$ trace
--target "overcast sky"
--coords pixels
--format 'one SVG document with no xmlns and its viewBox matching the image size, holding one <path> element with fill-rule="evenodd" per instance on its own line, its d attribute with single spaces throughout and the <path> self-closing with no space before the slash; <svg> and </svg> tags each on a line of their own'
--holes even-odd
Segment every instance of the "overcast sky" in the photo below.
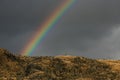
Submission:
<svg viewBox="0 0 120 80">
<path fill-rule="evenodd" d="M 41 46 L 43 47 L 37 47 L 33 54 L 31 56 L 52 55 L 61 55 L 66 53 L 70 55 L 85 56 L 85 57 L 96 58 L 113 58 L 120 59 L 120 0 L 76 0 L 76 1 L 72 6 L 61 18 L 56 26 L 49 33 L 44 40 L 44 41 Z M 27 43 L 35 33 L 38 30 L 36 30 L 41 23 L 45 21 L 45 19 L 65 0 L 0 0 L 0 46 L 1 48 L 5 48 L 9 50 L 14 53 L 18 54 L 26 45 Z"/>
</svg>

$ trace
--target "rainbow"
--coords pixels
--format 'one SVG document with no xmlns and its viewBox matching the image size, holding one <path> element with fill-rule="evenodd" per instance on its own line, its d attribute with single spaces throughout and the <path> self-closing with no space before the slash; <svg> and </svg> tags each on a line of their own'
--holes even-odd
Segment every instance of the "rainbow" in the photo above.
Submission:
<svg viewBox="0 0 120 80">
<path fill-rule="evenodd" d="M 57 8 L 55 10 L 44 22 L 45 23 L 42 23 L 41 27 L 40 25 L 36 32 L 34 36 L 32 37 L 30 41 L 28 41 L 27 45 L 24 47 L 20 54 L 23 55 L 31 55 L 34 51 L 36 47 L 39 47 L 37 46 L 41 44 L 43 40 L 51 29 L 54 27 L 55 27 L 55 25 L 63 15 L 68 9 L 69 7 L 70 9 L 71 5 L 76 1 L 74 0 L 64 0 L 64 2 Z"/>
</svg>

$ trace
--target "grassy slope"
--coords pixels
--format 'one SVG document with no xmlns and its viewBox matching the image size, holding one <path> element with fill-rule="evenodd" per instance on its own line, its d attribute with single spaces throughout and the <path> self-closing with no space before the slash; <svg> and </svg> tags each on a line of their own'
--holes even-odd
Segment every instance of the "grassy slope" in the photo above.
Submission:
<svg viewBox="0 0 120 80">
<path fill-rule="evenodd" d="M 100 60 L 90 59 L 78 56 L 53 56 L 48 56 L 32 57 L 20 56 L 16 56 L 12 54 L 6 50 L 4 49 L 0 49 L 0 80 L 4 80 L 6 78 L 11 79 L 9 78 L 13 78 L 13 80 L 49 80 L 120 80 L 120 61 L 118 60 Z"/>
</svg>

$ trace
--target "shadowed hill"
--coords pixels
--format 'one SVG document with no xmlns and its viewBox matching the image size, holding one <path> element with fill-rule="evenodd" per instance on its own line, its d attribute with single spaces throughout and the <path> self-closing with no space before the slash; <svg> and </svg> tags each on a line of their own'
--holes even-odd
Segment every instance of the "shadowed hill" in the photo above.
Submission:
<svg viewBox="0 0 120 80">
<path fill-rule="evenodd" d="M 5 76 L 7 77 L 11 77 L 13 74 L 13 76 L 17 76 L 18 73 L 20 73 L 25 74 L 23 72 L 24 70 L 22 68 L 22 64 L 21 66 L 19 62 L 23 60 L 18 59 L 20 58 L 16 56 L 11 53 L 5 49 L 0 49 L 0 78 Z M 18 71 L 19 71 L 20 72 L 18 72 Z M 1 80 L 2 79 L 0 79 L 0 80 Z"/>
<path fill-rule="evenodd" d="M 89 59 L 84 57 L 76 56 L 68 56 L 70 55 L 62 56 L 47 56 L 33 57 L 21 56 L 17 56 L 12 54 L 8 51 L 4 49 L 0 49 L 0 80 L 3 80 L 7 78 L 8 80 L 12 79 L 13 80 L 120 80 L 120 61 L 118 60 L 101 60 Z"/>
</svg>

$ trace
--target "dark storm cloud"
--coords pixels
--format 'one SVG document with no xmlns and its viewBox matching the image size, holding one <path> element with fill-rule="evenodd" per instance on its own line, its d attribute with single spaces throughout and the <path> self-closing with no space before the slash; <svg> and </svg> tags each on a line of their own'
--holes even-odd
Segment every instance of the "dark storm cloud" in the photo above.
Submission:
<svg viewBox="0 0 120 80">
<path fill-rule="evenodd" d="M 55 7 L 59 5 L 61 3 L 60 1 L 52 0 L 53 1 L 47 0 L 1 0 L 0 3 L 0 38 L 1 36 L 0 41 L 0 47 L 6 48 L 13 51 L 18 52 L 18 50 L 21 50 L 24 45 L 28 42 L 32 35 L 32 33 L 34 33 L 35 32 L 37 27 L 42 23 L 47 16 L 48 15 L 53 11 Z"/>
<path fill-rule="evenodd" d="M 60 26 L 64 26 L 68 28 L 65 29 L 64 27 L 58 28 L 60 29 L 58 35 L 61 35 L 62 36 L 64 40 L 68 40 L 67 39 L 72 41 L 74 39 L 72 39 L 73 37 L 76 41 L 78 37 L 78 41 L 83 41 L 83 44 L 85 39 L 85 41 L 88 40 L 95 40 L 100 39 L 104 37 L 108 36 L 112 34 L 111 31 L 113 29 L 118 27 L 120 27 L 115 25 L 120 24 L 120 8 L 119 10 L 120 4 L 119 6 L 120 1 L 116 0 L 115 1 L 111 0 L 107 1 L 101 0 L 88 0 L 90 1 L 83 0 L 79 0 L 77 4 L 77 6 L 75 6 L 73 10 L 70 11 L 68 15 L 64 16 L 65 17 L 67 18 L 65 19 L 61 22 L 63 24 Z M 57 37 L 56 39 L 58 39 Z M 59 34 L 60 33 L 62 34 Z M 68 43 L 69 45 L 69 42 Z"/>
<path fill-rule="evenodd" d="M 83 52 L 83 55 L 89 56 L 104 57 L 113 55 L 113 52 L 116 56 L 115 52 L 116 50 L 114 49 L 110 50 L 112 45 L 110 42 L 106 44 L 106 36 L 109 40 L 109 37 L 113 37 L 114 36 L 110 36 L 115 32 L 111 32 L 114 30 L 112 29 L 116 29 L 120 26 L 117 25 L 120 24 L 120 9 L 119 11 L 120 4 L 119 6 L 120 1 L 116 1 L 110 0 L 111 1 L 91 0 L 87 1 L 83 0 L 79 0 L 74 8 L 75 9 L 72 9 L 68 12 L 69 14 L 66 13 L 61 20 L 61 24 L 56 29 L 56 31 L 54 30 L 53 34 L 50 35 L 54 35 L 51 39 L 51 40 L 49 39 L 51 36 L 48 38 L 49 43 L 46 43 L 47 48 L 48 47 L 47 51 L 46 50 L 46 48 L 41 49 L 45 51 L 42 52 L 48 52 L 48 53 L 52 50 L 53 50 L 52 54 L 53 53 L 57 53 L 60 50 L 71 52 L 73 50 L 77 52 L 77 54 L 73 53 L 76 55 L 82 54 Z M 110 41 L 113 43 L 116 42 L 112 39 L 114 41 Z M 120 47 L 118 46 L 117 46 L 118 50 Z M 54 50 L 56 49 L 56 51 L 54 51 Z M 107 46 L 102 46 L 105 45 Z M 118 35 L 117 37 L 119 37 Z M 105 38 L 105 42 L 104 40 Z"/>
<path fill-rule="evenodd" d="M 80 9 L 75 11 L 76 13 L 76 15 L 82 15 L 80 16 L 79 17 L 79 18 L 75 16 L 74 18 L 78 19 L 82 18 L 81 19 L 85 24 L 85 22 L 90 23 L 95 23 L 97 24 L 104 23 L 104 24 L 112 22 L 111 24 L 115 22 L 116 23 L 118 22 L 119 24 L 118 20 L 120 19 L 119 15 L 120 11 L 119 9 L 120 5 L 119 6 L 120 1 L 118 0 L 114 0 L 116 1 L 111 0 L 107 1 L 108 0 L 104 1 L 106 0 L 84 0 L 86 1 L 80 0 L 78 6 L 76 6 L 76 10 L 78 8 Z"/>
<path fill-rule="evenodd" d="M 53 1 L 47 0 L 33 0 L 35 1 L 31 0 L 6 0 L 1 2 L 3 3 L 0 6 L 0 27 L 1 25 L 0 33 L 4 33 L 8 34 L 8 33 L 12 34 L 12 35 L 17 33 L 18 34 L 22 32 L 28 31 L 34 29 L 35 29 L 35 27 L 39 25 L 44 19 L 45 18 L 52 12 L 50 11 L 54 11 L 53 10 L 60 2 L 61 1 L 51 0 Z"/>
<path fill-rule="evenodd" d="M 120 1 L 118 0 L 76 0 L 76 2 L 72 6 L 63 16 L 59 21 L 59 22 L 56 26 L 47 36 L 43 44 L 41 49 L 36 49 L 36 54 L 33 55 L 53 55 L 61 53 L 65 51 L 66 51 L 70 52 L 75 54 L 73 55 L 81 55 L 97 57 L 98 56 L 107 56 L 108 54 L 106 53 L 110 53 L 109 55 L 113 55 L 112 53 L 118 53 L 119 51 L 120 46 L 116 45 L 119 41 L 120 39 L 117 40 L 113 39 L 119 37 L 119 31 L 116 30 L 119 29 L 120 19 Z M 1 35 L 0 43 L 2 44 L 1 48 L 3 46 L 7 46 L 8 48 L 9 49 L 14 50 L 13 47 L 18 46 L 17 50 L 22 48 L 30 38 L 33 33 L 35 32 L 38 25 L 42 23 L 45 19 L 45 18 L 49 16 L 63 0 L 1 0 L 0 5 L 0 37 Z M 114 44 L 114 48 L 110 47 L 108 47 Z M 93 55 L 87 54 L 89 53 L 93 53 Z M 5 44 L 6 40 L 7 38 L 7 44 Z M 117 35 L 117 37 L 113 36 Z M 21 44 L 19 42 L 20 40 Z M 118 41 L 117 42 L 117 43 L 114 42 Z M 43 53 L 41 54 L 38 53 Z"/>
<path fill-rule="evenodd" d="M 111 0 L 107 1 L 101 0 L 76 0 L 78 1 L 76 5 L 76 7 L 75 5 L 73 10 L 72 8 L 70 12 L 69 10 L 69 14 L 67 14 L 63 17 L 66 19 L 62 19 L 61 24 L 62 25 L 60 27 L 58 33 L 60 35 L 59 33 L 61 33 L 61 35 L 65 36 L 67 35 L 66 39 L 67 38 L 68 38 L 72 36 L 73 34 L 74 38 L 76 34 L 77 38 L 79 36 L 83 38 L 83 37 L 90 38 L 100 38 L 108 35 L 112 32 L 109 32 L 114 28 L 119 26 L 115 26 L 116 24 L 120 24 L 120 8 L 119 10 L 120 4 L 119 6 L 120 1 L 116 0 L 115 1 Z M 63 26 L 65 27 L 61 27 L 62 26 Z"/>
</svg>

